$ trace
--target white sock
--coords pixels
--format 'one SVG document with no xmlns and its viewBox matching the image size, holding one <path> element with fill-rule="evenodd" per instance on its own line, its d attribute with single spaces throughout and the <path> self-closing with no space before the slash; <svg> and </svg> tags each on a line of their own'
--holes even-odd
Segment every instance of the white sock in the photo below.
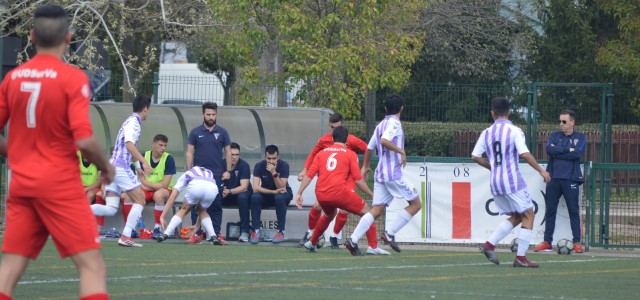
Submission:
<svg viewBox="0 0 640 300">
<path fill-rule="evenodd" d="M 518 245 L 517 256 L 526 256 L 526 253 L 530 244 L 533 233 L 531 229 L 521 228 L 520 228 L 518 240 Z"/>
<path fill-rule="evenodd" d="M 488 240 L 492 245 L 495 245 L 506 236 L 509 234 L 514 227 L 513 226 L 508 220 L 503 220 L 498 226 L 495 230 L 494 232 Z"/>
<path fill-rule="evenodd" d="M 94 215 L 99 216 L 114 216 L 117 212 L 117 208 L 110 206 L 99 204 L 94 204 L 90 206 L 92 210 Z"/>
<path fill-rule="evenodd" d="M 136 229 L 135 228 L 139 219 L 141 217 L 143 209 L 143 206 L 139 204 L 135 203 L 134 203 L 129 214 L 124 228 L 122 234 L 129 237 L 131 236 L 131 232 Z"/>
<path fill-rule="evenodd" d="M 181 218 L 178 216 L 174 215 L 171 219 L 167 227 L 167 228 L 164 232 L 164 234 L 169 235 L 171 235 L 177 227 L 178 225 L 182 223 L 182 218 Z"/>
<path fill-rule="evenodd" d="M 375 219 L 371 213 L 367 213 L 363 216 L 362 216 L 358 224 L 354 230 L 350 238 L 351 238 L 352 242 L 357 244 L 361 236 L 364 235 L 371 225 L 375 220 Z"/>
<path fill-rule="evenodd" d="M 201 220 L 201 224 L 202 226 L 205 230 L 207 234 L 207 238 L 209 238 L 213 236 L 216 236 L 216 234 L 213 228 L 212 221 L 210 217 L 208 217 L 206 218 Z"/>
<path fill-rule="evenodd" d="M 388 229 L 386 230 L 389 235 L 394 235 L 401 229 L 412 219 L 412 215 L 407 212 L 407 211 L 403 209 L 397 216 L 397 217 Z"/>
</svg>

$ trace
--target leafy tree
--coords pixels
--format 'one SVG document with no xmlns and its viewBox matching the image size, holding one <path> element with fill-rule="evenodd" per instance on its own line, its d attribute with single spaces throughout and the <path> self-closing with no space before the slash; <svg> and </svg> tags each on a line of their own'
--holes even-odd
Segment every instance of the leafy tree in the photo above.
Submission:
<svg viewBox="0 0 640 300">
<path fill-rule="evenodd" d="M 254 62 L 243 66 L 239 82 L 245 88 L 239 88 L 241 97 L 260 103 L 264 98 L 253 98 L 250 87 L 259 83 L 269 83 L 290 91 L 297 83 L 302 85 L 294 100 L 312 106 L 328 107 L 341 112 L 347 117 L 358 116 L 367 91 L 387 87 L 399 90 L 408 80 L 411 66 L 422 48 L 423 35 L 416 27 L 423 1 L 363 0 L 359 1 L 325 0 L 268 1 L 264 0 L 211 0 L 210 5 L 222 17 L 235 26 L 234 38 L 244 41 L 246 62 Z M 266 57 L 272 67 L 259 68 L 257 62 Z"/>
<path fill-rule="evenodd" d="M 637 90 L 640 88 L 640 39 L 637 38 L 640 36 L 640 2 L 636 0 L 611 0 L 602 2 L 602 9 L 617 21 L 617 30 L 610 40 L 605 43 L 598 50 L 596 61 L 606 67 L 610 72 L 618 72 L 630 78 Z M 633 97 L 629 103 L 637 117 L 640 114 L 640 99 Z"/>
<path fill-rule="evenodd" d="M 33 12 L 37 7 L 47 4 L 57 4 L 63 6 L 70 14 L 72 27 L 75 29 L 74 40 L 67 59 L 71 62 L 91 71 L 103 69 L 108 65 L 117 72 L 124 72 L 123 90 L 135 93 L 141 80 L 158 69 L 159 46 L 161 41 L 176 39 L 185 40 L 204 28 L 214 25 L 209 17 L 213 14 L 207 8 L 205 0 L 182 1 L 178 0 L 151 1 L 145 0 L 118 0 L 106 1 L 102 0 L 84 1 L 65 0 L 51 1 L 16 1 L 0 0 L 0 31 L 3 36 L 15 36 L 27 39 Z M 29 58 L 31 43 L 27 41 L 25 48 L 20 54 L 19 59 L 23 61 Z M 106 50 L 108 57 L 100 50 Z"/>
</svg>

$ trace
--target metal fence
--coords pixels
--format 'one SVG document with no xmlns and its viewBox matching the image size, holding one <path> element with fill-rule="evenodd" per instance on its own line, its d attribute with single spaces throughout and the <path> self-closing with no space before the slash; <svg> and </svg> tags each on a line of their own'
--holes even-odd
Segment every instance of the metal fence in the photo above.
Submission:
<svg viewBox="0 0 640 300">
<path fill-rule="evenodd" d="M 582 161 L 590 161 L 583 201 L 585 228 L 585 238 L 591 246 L 616 247 L 640 247 L 640 205 L 637 200 L 640 175 L 640 139 L 639 113 L 633 110 L 636 99 L 640 99 L 640 93 L 633 87 L 610 84 L 531 84 L 527 86 L 492 85 L 428 84 L 412 84 L 399 91 L 405 101 L 405 110 L 402 117 L 407 138 L 405 147 L 408 155 L 419 158 L 427 156 L 468 158 L 480 132 L 491 124 L 490 101 L 495 96 L 505 96 L 511 98 L 513 103 L 511 120 L 525 131 L 532 152 L 538 160 L 548 160 L 544 148 L 548 135 L 558 128 L 558 112 L 566 107 L 576 111 L 576 130 L 587 133 L 587 147 Z M 157 76 L 155 81 L 151 76 L 138 85 L 150 94 L 156 91 L 155 99 L 181 99 L 197 103 L 214 100 L 224 103 L 229 93 L 224 94 L 222 100 L 218 99 L 221 94 L 225 93 L 219 83 L 202 81 L 191 83 L 187 80 L 159 80 Z M 290 101 L 292 96 L 277 87 L 260 88 L 265 92 L 265 106 L 281 105 L 294 106 L 298 105 Z M 97 93 L 96 100 L 112 99 L 119 103 L 126 96 L 116 87 L 122 85 L 122 79 L 112 75 L 106 91 Z M 364 109 L 361 118 L 345 121 L 351 132 L 364 140 L 368 139 Z M 383 118 L 383 100 L 391 91 L 383 91 L 375 93 L 376 121 Z M 213 94 L 211 99 L 203 99 L 202 93 L 195 91 L 188 93 L 180 91 L 198 89 L 208 85 Z"/>
</svg>

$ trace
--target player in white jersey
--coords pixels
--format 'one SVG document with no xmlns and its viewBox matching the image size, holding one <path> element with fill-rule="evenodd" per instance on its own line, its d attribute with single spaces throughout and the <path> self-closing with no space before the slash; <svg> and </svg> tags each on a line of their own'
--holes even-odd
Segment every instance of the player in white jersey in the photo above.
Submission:
<svg viewBox="0 0 640 300">
<path fill-rule="evenodd" d="M 395 240 L 395 234 L 408 223 L 411 219 L 421 208 L 421 203 L 418 192 L 410 182 L 403 176 L 402 169 L 406 164 L 406 154 L 404 150 L 404 144 L 405 138 L 400 119 L 404 106 L 402 97 L 395 93 L 386 97 L 384 105 L 386 116 L 377 126 L 364 155 L 363 165 L 361 171 L 363 178 L 367 178 L 370 167 L 370 160 L 374 149 L 377 149 L 379 160 L 374 176 L 375 180 L 372 205 L 371 211 L 362 216 L 350 238 L 345 241 L 345 245 L 352 255 L 361 255 L 357 245 L 360 238 L 369 228 L 375 220 L 391 202 L 395 198 L 402 198 L 407 201 L 409 205 L 399 213 L 398 217 L 385 231 L 381 237 L 386 242 L 397 252 L 401 251 Z"/>
<path fill-rule="evenodd" d="M 182 175 L 178 179 L 173 187 L 171 194 L 160 217 L 162 227 L 165 228 L 164 233 L 157 238 L 158 243 L 168 239 L 169 234 L 173 232 L 182 221 L 185 215 L 195 206 L 199 217 L 198 221 L 192 231 L 196 231 L 201 223 L 203 225 L 207 234 L 207 241 L 216 245 L 221 245 L 221 241 L 218 238 L 213 228 L 212 220 L 206 210 L 215 200 L 219 192 L 216 182 L 211 171 L 203 167 L 196 166 L 190 169 Z M 185 187 L 187 192 L 182 206 L 171 219 L 167 226 L 165 219 L 166 214 L 170 211 L 176 198 Z"/>
<path fill-rule="evenodd" d="M 500 214 L 511 216 L 502 222 L 497 228 L 487 242 L 480 247 L 480 251 L 493 263 L 500 264 L 495 252 L 495 245 L 507 235 L 518 225 L 522 224 L 519 232 L 517 253 L 513 265 L 515 267 L 530 267 L 535 268 L 539 265 L 526 259 L 526 253 L 533 235 L 532 229 L 535 215 L 533 201 L 519 170 L 519 158 L 523 159 L 541 174 L 545 182 L 550 182 L 550 176 L 536 161 L 527 148 L 523 131 L 511 123 L 508 119 L 510 112 L 510 104 L 508 99 L 503 97 L 492 98 L 491 114 L 494 119 L 493 125 L 482 132 L 472 152 L 472 160 L 491 171 L 490 187 Z M 486 153 L 487 158 L 481 157 Z"/>
<path fill-rule="evenodd" d="M 125 192 L 134 203 L 127 219 L 118 244 L 125 247 L 142 247 L 142 245 L 134 242 L 131 235 L 142 213 L 145 204 L 145 198 L 144 193 L 141 188 L 141 184 L 137 177 L 131 169 L 130 164 L 133 158 L 139 163 L 137 171 L 147 175 L 151 167 L 140 152 L 135 145 L 139 138 L 141 130 L 141 123 L 148 115 L 151 102 L 150 96 L 138 95 L 133 102 L 133 114 L 125 120 L 117 135 L 110 163 L 116 167 L 116 174 L 113 182 L 105 187 L 106 195 L 105 199 L 106 205 L 98 204 L 93 204 L 91 207 L 96 216 L 111 216 L 115 215 L 118 209 L 120 201 L 120 193 Z M 144 169 L 139 169 L 141 165 Z"/>
</svg>

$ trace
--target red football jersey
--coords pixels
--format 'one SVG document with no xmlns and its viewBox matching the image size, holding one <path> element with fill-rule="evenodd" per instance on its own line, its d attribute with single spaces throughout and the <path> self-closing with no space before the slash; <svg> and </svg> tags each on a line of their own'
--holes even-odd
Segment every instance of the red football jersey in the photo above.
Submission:
<svg viewBox="0 0 640 300">
<path fill-rule="evenodd" d="M 331 133 L 327 133 L 319 139 L 317 143 L 314 147 L 309 155 L 306 160 L 304 167 L 308 170 L 317 153 L 324 149 L 333 145 L 334 144 L 333 139 Z M 349 134 L 347 138 L 346 144 L 348 148 L 355 152 L 364 154 L 366 151 L 368 146 L 365 142 L 353 135 Z"/>
<path fill-rule="evenodd" d="M 76 152 L 76 141 L 93 135 L 89 113 L 90 89 L 87 75 L 82 71 L 65 63 L 55 56 L 40 54 L 8 73 L 0 86 L 0 128 L 4 128 L 9 120 L 8 137 L 8 162 L 11 172 L 9 192 L 14 196 L 29 197 L 47 196 L 64 199 L 84 196 Z"/>
<path fill-rule="evenodd" d="M 307 173 L 308 178 L 313 178 L 318 172 L 318 178 L 316 184 L 316 194 L 331 194 L 343 192 L 345 188 L 349 183 L 362 179 L 358 163 L 358 158 L 355 152 L 339 144 L 335 144 L 323 150 L 316 155 Z"/>
</svg>

